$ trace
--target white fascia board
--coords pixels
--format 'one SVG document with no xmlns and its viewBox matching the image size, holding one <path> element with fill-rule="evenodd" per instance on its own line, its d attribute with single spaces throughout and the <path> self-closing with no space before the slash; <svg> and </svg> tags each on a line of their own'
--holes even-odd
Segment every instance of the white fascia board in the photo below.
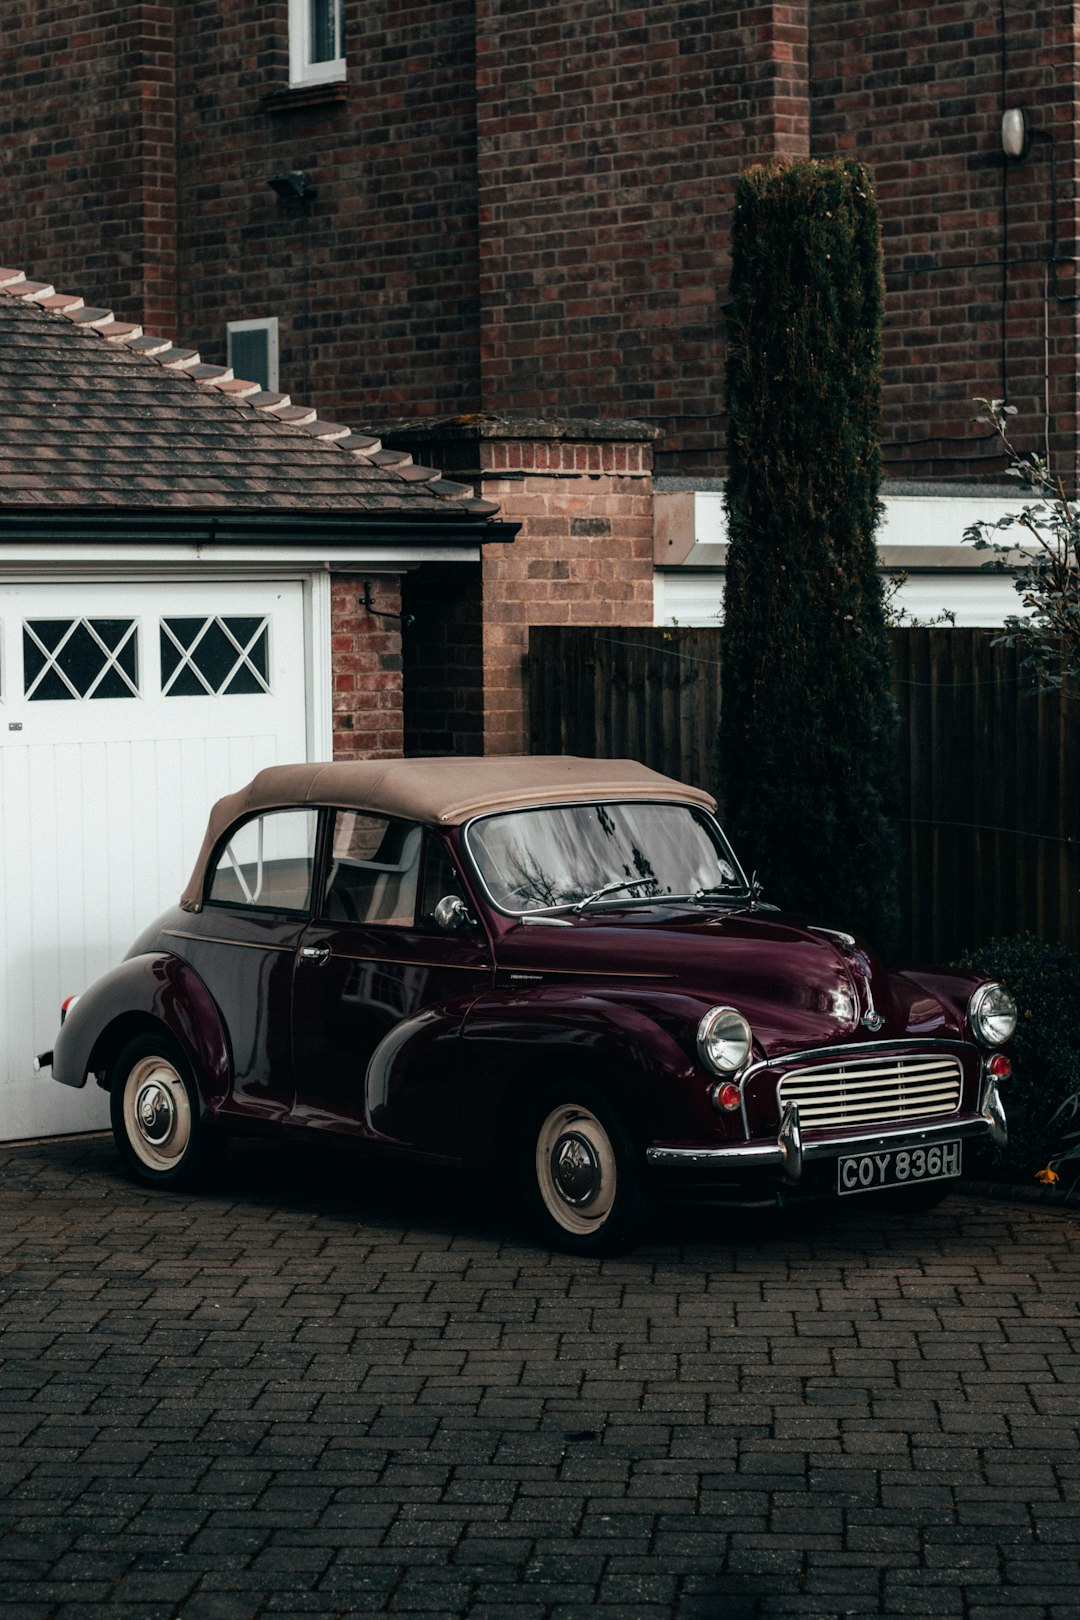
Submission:
<svg viewBox="0 0 1080 1620">
<path fill-rule="evenodd" d="M 980 569 L 987 560 L 985 554 L 962 542 L 965 529 L 977 522 L 992 524 L 1026 504 L 1022 491 L 1015 494 L 885 494 L 882 499 L 883 515 L 876 536 L 882 569 L 900 571 L 945 570 L 951 572 Z M 724 496 L 722 490 L 666 491 L 661 488 L 655 491 L 655 563 L 658 568 L 724 569 L 728 539 Z"/>
<path fill-rule="evenodd" d="M 0 545 L 0 575 L 30 572 L 36 577 L 74 569 L 90 572 L 142 571 L 180 573 L 187 577 L 225 570 L 231 573 L 278 573 L 287 568 L 306 575 L 317 572 L 352 572 L 369 568 L 385 572 L 407 572 L 424 563 L 441 562 L 477 563 L 480 559 L 480 547 L 425 545 L 403 548 L 386 545 L 344 546 L 317 553 L 310 547 L 159 545 L 146 544 L 114 545 L 47 542 Z"/>
<path fill-rule="evenodd" d="M 986 570 L 987 554 L 963 543 L 963 531 L 975 522 L 992 523 L 1025 505 L 1022 491 L 885 494 L 883 519 L 876 535 L 881 572 L 908 575 L 893 597 L 892 608 L 924 623 L 948 610 L 958 626 L 1000 626 L 1006 617 L 1023 611 L 1011 577 Z M 722 489 L 661 489 L 655 492 L 654 624 L 714 625 L 721 622 L 727 549 L 726 514 Z"/>
<path fill-rule="evenodd" d="M 955 616 L 956 627 L 1000 628 L 1007 616 L 1022 614 L 1022 605 L 1009 576 L 968 570 L 955 573 L 940 569 L 910 575 L 891 600 L 892 612 L 906 612 L 908 622 L 929 623 L 946 611 Z M 722 569 L 658 569 L 654 575 L 654 625 L 719 626 L 723 621 L 724 575 Z"/>
<path fill-rule="evenodd" d="M 1019 489 L 1011 499 L 1002 496 L 973 494 L 960 496 L 930 495 L 886 495 L 883 499 L 884 514 L 876 535 L 878 549 L 897 547 L 928 549 L 941 548 L 952 549 L 962 544 L 963 531 L 976 522 L 995 523 L 1002 517 L 1032 502 Z M 966 552 L 980 565 L 986 559 L 969 547 Z"/>
</svg>

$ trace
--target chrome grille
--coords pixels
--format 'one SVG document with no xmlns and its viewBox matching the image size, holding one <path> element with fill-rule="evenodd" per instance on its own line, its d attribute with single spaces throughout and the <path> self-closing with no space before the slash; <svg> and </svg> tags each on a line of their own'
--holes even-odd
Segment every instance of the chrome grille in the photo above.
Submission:
<svg viewBox="0 0 1080 1620">
<path fill-rule="evenodd" d="M 779 1103 L 797 1102 L 802 1128 L 843 1127 L 878 1121 L 951 1114 L 959 1107 L 963 1073 L 958 1058 L 940 1053 L 926 1056 L 866 1057 L 793 1071 L 780 1080 Z"/>
</svg>

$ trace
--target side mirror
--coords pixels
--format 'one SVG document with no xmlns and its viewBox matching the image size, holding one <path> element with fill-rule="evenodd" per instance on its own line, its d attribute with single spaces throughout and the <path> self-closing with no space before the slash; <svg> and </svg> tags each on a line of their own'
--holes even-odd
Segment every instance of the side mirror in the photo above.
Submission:
<svg viewBox="0 0 1080 1620">
<path fill-rule="evenodd" d="M 432 915 L 437 926 L 444 931 L 451 932 L 475 925 L 475 920 L 470 913 L 464 901 L 457 895 L 444 896 L 435 906 Z"/>
</svg>

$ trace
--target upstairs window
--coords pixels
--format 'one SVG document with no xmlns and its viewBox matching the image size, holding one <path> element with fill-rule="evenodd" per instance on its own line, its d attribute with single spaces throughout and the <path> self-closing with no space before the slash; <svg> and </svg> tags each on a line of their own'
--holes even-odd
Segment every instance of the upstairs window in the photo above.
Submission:
<svg viewBox="0 0 1080 1620">
<path fill-rule="evenodd" d="M 344 79 L 346 75 L 344 48 L 343 14 L 344 0 L 289 0 L 290 83 L 294 85 L 310 85 Z"/>
</svg>

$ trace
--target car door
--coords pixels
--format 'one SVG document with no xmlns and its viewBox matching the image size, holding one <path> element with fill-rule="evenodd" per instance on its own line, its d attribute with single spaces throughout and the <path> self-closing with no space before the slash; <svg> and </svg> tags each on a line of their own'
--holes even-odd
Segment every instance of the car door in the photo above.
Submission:
<svg viewBox="0 0 1080 1620">
<path fill-rule="evenodd" d="M 411 822 L 339 809 L 331 813 L 315 915 L 304 932 L 296 959 L 293 1002 L 295 1093 L 293 1124 L 390 1142 L 442 1159 L 456 1159 L 461 1149 L 459 1088 L 460 1028 L 469 1005 L 491 983 L 491 955 L 486 935 L 473 923 L 449 933 L 435 924 L 434 907 L 447 894 L 466 895 L 442 836 Z"/>
<path fill-rule="evenodd" d="M 295 1093 L 290 1025 L 294 960 L 310 915 L 315 859 L 318 811 L 301 808 L 267 812 L 238 824 L 224 840 L 211 867 L 201 911 L 175 933 L 178 951 L 196 970 L 219 1009 L 228 1034 L 232 1070 L 230 1091 L 222 1111 L 265 1122 L 285 1120 L 291 1109 Z"/>
</svg>

